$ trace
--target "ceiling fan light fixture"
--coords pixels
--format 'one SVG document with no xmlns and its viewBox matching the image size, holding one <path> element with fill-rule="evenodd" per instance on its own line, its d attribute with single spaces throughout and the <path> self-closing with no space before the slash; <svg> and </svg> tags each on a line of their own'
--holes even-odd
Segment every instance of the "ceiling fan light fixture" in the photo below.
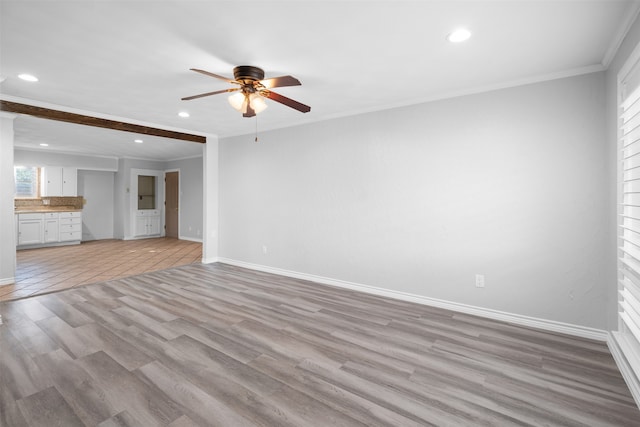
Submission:
<svg viewBox="0 0 640 427">
<path fill-rule="evenodd" d="M 238 92 L 232 95 L 228 98 L 229 103 L 233 108 L 242 113 L 245 113 L 247 108 L 246 95 L 243 93 Z"/>
<path fill-rule="evenodd" d="M 249 106 L 257 114 L 265 110 L 268 106 L 264 100 L 263 97 L 255 93 L 250 94 L 248 95 L 244 93 L 237 93 L 230 96 L 228 99 L 230 105 L 239 112 L 246 114 Z"/>
<path fill-rule="evenodd" d="M 268 106 L 263 97 L 259 95 L 255 94 L 253 94 L 249 96 L 251 108 L 255 111 L 256 115 L 265 110 Z"/>
</svg>

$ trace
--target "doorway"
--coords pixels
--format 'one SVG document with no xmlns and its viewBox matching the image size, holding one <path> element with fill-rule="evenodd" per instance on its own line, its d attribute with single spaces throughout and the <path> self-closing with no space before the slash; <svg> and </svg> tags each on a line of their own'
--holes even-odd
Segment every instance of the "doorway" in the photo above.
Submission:
<svg viewBox="0 0 640 427">
<path fill-rule="evenodd" d="M 179 171 L 165 172 L 165 233 L 166 237 L 177 238 L 179 237 Z"/>
</svg>

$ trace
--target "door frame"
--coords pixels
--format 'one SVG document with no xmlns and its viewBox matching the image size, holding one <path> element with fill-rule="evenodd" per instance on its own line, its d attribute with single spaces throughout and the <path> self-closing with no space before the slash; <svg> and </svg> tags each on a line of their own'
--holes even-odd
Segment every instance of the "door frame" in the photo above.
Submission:
<svg viewBox="0 0 640 427">
<path fill-rule="evenodd" d="M 163 235 L 167 236 L 166 235 L 166 173 L 177 172 L 178 174 L 178 214 L 177 235 L 177 239 L 181 239 L 181 231 L 180 227 L 182 210 L 182 190 L 181 192 L 182 181 L 180 168 L 174 168 L 170 169 L 166 169 L 163 174 L 164 182 L 163 196 L 164 200 L 163 207 Z"/>
</svg>

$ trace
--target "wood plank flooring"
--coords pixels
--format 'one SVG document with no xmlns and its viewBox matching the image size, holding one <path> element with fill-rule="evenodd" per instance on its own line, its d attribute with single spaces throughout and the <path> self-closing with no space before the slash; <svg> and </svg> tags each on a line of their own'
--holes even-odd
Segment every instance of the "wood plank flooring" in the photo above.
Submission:
<svg viewBox="0 0 640 427">
<path fill-rule="evenodd" d="M 0 426 L 184 426 L 523 426 L 640 426 L 640 413 L 604 343 L 530 329 L 453 312 L 220 264 L 194 264 L 75 288 L 0 304 L 4 324 L 0 326 Z"/>
</svg>

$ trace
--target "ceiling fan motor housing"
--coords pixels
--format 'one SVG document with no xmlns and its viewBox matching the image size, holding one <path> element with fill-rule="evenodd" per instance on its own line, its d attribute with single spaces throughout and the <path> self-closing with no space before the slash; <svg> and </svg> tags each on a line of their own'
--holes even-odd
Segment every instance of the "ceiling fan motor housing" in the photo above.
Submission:
<svg viewBox="0 0 640 427">
<path fill-rule="evenodd" d="M 250 82 L 259 81 L 264 79 L 264 71 L 260 68 L 253 66 L 238 66 L 234 68 L 234 76 L 236 81 L 241 82 Z"/>
</svg>

